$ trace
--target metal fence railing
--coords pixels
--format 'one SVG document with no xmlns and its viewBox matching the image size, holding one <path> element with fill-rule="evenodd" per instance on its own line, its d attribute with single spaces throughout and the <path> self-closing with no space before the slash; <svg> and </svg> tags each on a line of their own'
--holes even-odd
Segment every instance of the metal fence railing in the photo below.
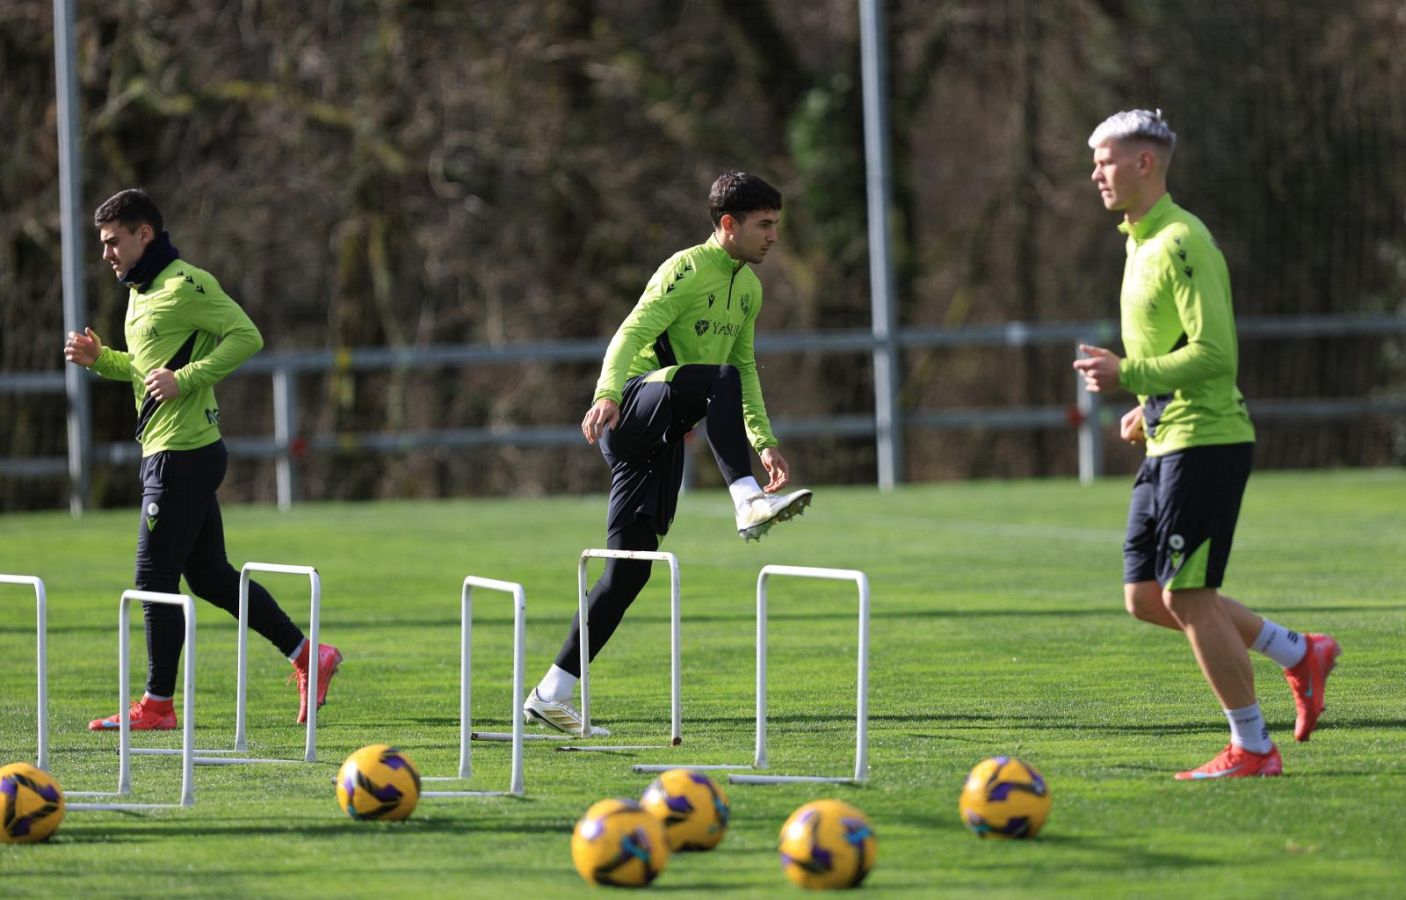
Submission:
<svg viewBox="0 0 1406 900">
<path fill-rule="evenodd" d="M 296 498 L 295 461 L 305 455 L 353 450 L 376 454 L 394 454 L 434 447 L 510 446 L 541 447 L 572 445 L 580 440 L 579 426 L 460 427 L 376 432 L 304 434 L 299 425 L 296 382 L 301 375 L 354 371 L 403 371 L 522 362 L 598 362 L 605 342 L 592 339 L 505 345 L 446 345 L 268 352 L 249 360 L 233 377 L 269 376 L 273 389 L 272 432 L 266 437 L 227 437 L 226 442 L 233 456 L 275 460 L 279 508 L 289 508 Z M 1089 481 L 1102 472 L 1102 417 L 1097 396 L 1084 392 L 1080 380 L 1070 377 L 1079 387 L 1075 404 L 1060 406 L 904 410 L 902 429 L 984 429 L 1011 430 L 1069 427 L 1078 433 L 1080 480 Z M 899 334 L 901 348 L 1069 346 L 1082 342 L 1109 344 L 1117 340 L 1117 323 L 1109 319 L 1082 322 L 1038 323 L 1015 322 L 962 329 L 909 328 Z M 1379 314 L 1302 317 L 1244 317 L 1236 324 L 1242 341 L 1406 335 L 1406 315 Z M 1254 414 L 1257 421 L 1317 421 L 1377 415 L 1406 415 L 1406 397 L 1255 399 Z M 813 351 L 825 353 L 872 352 L 876 339 L 867 328 L 812 332 L 788 332 L 757 337 L 758 356 Z M 777 419 L 772 425 L 779 437 L 872 437 L 882 441 L 872 413 Z M 64 394 L 66 381 L 62 371 L 0 373 L 0 394 Z M 0 477 L 65 477 L 69 471 L 67 456 L 0 458 Z M 131 463 L 139 459 L 139 444 L 126 441 L 95 446 L 92 461 L 109 464 Z"/>
</svg>

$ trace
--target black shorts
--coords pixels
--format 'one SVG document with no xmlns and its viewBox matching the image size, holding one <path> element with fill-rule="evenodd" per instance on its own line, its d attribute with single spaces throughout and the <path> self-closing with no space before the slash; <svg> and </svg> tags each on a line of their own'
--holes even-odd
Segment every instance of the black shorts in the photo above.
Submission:
<svg viewBox="0 0 1406 900">
<path fill-rule="evenodd" d="M 1124 549 L 1124 584 L 1155 580 L 1166 590 L 1217 588 L 1222 584 L 1243 494 L 1252 468 L 1254 443 L 1195 447 L 1144 460 L 1133 485 Z"/>
</svg>

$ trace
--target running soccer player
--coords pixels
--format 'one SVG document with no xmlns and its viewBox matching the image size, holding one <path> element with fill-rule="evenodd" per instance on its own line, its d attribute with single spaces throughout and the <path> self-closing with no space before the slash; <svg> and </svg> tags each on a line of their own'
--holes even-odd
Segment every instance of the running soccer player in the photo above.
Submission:
<svg viewBox="0 0 1406 900">
<path fill-rule="evenodd" d="M 183 573 L 192 593 L 237 616 L 240 574 L 227 561 L 221 512 L 215 493 L 226 473 L 227 453 L 219 431 L 220 412 L 212 388 L 264 345 L 253 323 L 210 274 L 182 259 L 163 228 L 163 215 L 145 190 L 129 188 L 106 200 L 93 214 L 106 261 L 130 291 L 125 321 L 126 352 L 105 346 L 91 328 L 68 334 L 64 350 L 66 360 L 133 386 L 137 411 L 136 437 L 142 444 L 142 505 L 137 546 L 135 585 L 141 590 L 176 594 Z M 184 637 L 182 612 L 171 605 L 143 603 L 149 667 L 145 694 L 130 706 L 130 727 L 139 730 L 166 730 L 178 727 L 172 700 Z M 291 661 L 301 696 L 297 722 L 306 723 L 310 644 L 262 585 L 249 583 L 248 623 Z M 317 652 L 319 708 L 343 657 L 335 647 L 322 643 Z M 88 723 L 93 731 L 119 728 L 119 714 Z"/>
<path fill-rule="evenodd" d="M 1177 138 L 1159 111 L 1133 110 L 1115 114 L 1096 127 L 1088 142 L 1093 151 L 1093 179 L 1108 210 L 1123 213 L 1127 256 L 1120 299 L 1122 336 L 1127 358 L 1100 347 L 1080 346 L 1085 357 L 1073 362 L 1091 392 L 1108 392 L 1120 387 L 1136 394 L 1140 403 L 1120 419 L 1121 438 L 1146 445 L 1146 456 L 1133 485 L 1124 550 L 1124 594 L 1127 611 L 1142 621 L 1183 631 L 1231 726 L 1231 744 L 1205 765 L 1175 774 L 1178 780 L 1280 775 L 1283 764 L 1257 703 L 1247 647 L 1267 655 L 1284 668 L 1297 708 L 1295 740 L 1308 741 L 1324 708 L 1324 687 L 1341 649 L 1328 634 L 1300 634 L 1257 615 L 1220 591 L 1243 494 L 1251 470 L 1255 435 L 1242 393 L 1237 388 L 1238 350 L 1227 265 L 1210 232 L 1198 218 L 1175 204 L 1167 192 L 1166 176 Z"/>
<path fill-rule="evenodd" d="M 707 198 L 714 232 L 706 242 L 675 254 L 660 266 L 608 346 L 592 404 L 581 424 L 587 442 L 598 444 L 612 474 L 607 521 L 607 548 L 654 552 L 674 519 L 683 474 L 685 437 L 699 421 L 706 421 L 707 439 L 733 499 L 737 532 L 744 541 L 758 540 L 774 525 L 801 513 L 813 497 L 808 489 L 779 494 L 790 482 L 789 467 L 770 428 L 755 364 L 753 337 L 762 302 L 761 282 L 747 264 L 759 265 L 776 240 L 782 202 L 781 193 L 756 175 L 729 171 L 716 179 Z M 650 577 L 650 561 L 610 559 L 588 596 L 590 658 L 594 660 Z M 578 736 L 583 722 L 569 702 L 579 679 L 580 627 L 578 614 L 553 666 L 523 704 L 526 718 Z M 764 488 L 752 475 L 749 451 L 756 450 L 769 479 Z M 592 736 L 609 735 L 608 729 L 592 726 Z"/>
</svg>

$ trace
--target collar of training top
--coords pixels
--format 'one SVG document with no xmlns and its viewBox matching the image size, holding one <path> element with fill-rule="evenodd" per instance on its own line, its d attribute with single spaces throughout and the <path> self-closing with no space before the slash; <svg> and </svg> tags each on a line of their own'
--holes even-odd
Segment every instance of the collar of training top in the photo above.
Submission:
<svg viewBox="0 0 1406 900">
<path fill-rule="evenodd" d="M 1118 225 L 1120 231 L 1133 237 L 1134 240 L 1140 242 L 1156 231 L 1171 212 L 1174 206 L 1170 193 L 1164 193 L 1138 222 L 1130 225 L 1125 220 Z"/>
<path fill-rule="evenodd" d="M 121 279 L 123 283 L 131 285 L 144 292 L 156 276 L 179 257 L 179 250 L 171 243 L 168 232 L 162 231 L 147 247 L 142 256 Z"/>
</svg>

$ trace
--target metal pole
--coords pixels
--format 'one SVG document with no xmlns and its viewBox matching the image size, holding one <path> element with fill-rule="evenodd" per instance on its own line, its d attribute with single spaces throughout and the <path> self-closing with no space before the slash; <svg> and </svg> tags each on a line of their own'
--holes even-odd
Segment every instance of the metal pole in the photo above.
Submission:
<svg viewBox="0 0 1406 900">
<path fill-rule="evenodd" d="M 74 57 L 74 19 L 73 0 L 53 0 L 60 197 L 61 242 L 64 325 L 66 331 L 81 331 L 87 324 L 79 229 L 82 218 L 80 207 L 82 193 L 76 68 Z M 65 384 L 68 400 L 67 427 L 71 514 L 76 518 L 81 516 L 89 501 L 90 469 L 92 456 L 90 403 L 87 376 L 81 366 L 65 365 Z"/>
<path fill-rule="evenodd" d="M 860 0 L 860 16 L 869 246 L 871 293 L 878 488 L 887 491 L 903 480 L 903 431 L 899 398 L 901 385 L 893 268 L 891 259 L 889 154 L 885 36 L 882 3 L 877 0 Z"/>
<path fill-rule="evenodd" d="M 275 443 L 278 449 L 276 460 L 276 484 L 278 509 L 286 512 L 291 508 L 295 490 L 292 448 L 292 442 L 296 435 L 296 404 L 295 375 L 287 368 L 281 367 L 274 370 L 272 381 L 273 394 Z"/>
</svg>

